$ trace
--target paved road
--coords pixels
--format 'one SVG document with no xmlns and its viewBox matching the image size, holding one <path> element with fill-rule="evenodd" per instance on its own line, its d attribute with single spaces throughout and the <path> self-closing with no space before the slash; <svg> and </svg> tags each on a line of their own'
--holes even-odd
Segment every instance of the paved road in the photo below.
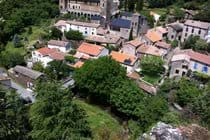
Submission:
<svg viewBox="0 0 210 140">
<path fill-rule="evenodd" d="M 13 81 L 11 81 L 11 84 L 12 88 L 16 89 L 18 94 L 20 94 L 20 98 L 21 97 L 26 100 L 30 100 L 32 103 L 35 102 L 35 97 L 33 91 L 27 89 L 21 86 Z"/>
</svg>

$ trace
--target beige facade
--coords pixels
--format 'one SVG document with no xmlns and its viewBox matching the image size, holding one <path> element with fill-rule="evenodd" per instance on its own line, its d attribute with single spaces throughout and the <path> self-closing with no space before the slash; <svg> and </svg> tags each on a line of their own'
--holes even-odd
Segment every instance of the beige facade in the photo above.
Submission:
<svg viewBox="0 0 210 140">
<path fill-rule="evenodd" d="M 61 13 L 66 13 L 68 12 L 74 14 L 78 16 L 83 16 L 87 17 L 96 16 L 100 16 L 106 17 L 108 11 L 111 15 L 110 16 L 117 14 L 119 11 L 118 7 L 119 5 L 119 0 L 85 0 L 87 1 L 81 0 L 59 0 L 59 6 Z M 109 7 L 109 9 L 106 8 Z M 110 6 L 107 6 L 108 5 Z"/>
</svg>

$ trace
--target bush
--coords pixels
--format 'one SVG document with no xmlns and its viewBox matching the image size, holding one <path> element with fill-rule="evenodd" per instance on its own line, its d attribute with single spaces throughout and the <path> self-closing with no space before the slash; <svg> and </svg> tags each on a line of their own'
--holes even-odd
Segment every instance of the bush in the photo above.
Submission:
<svg viewBox="0 0 210 140">
<path fill-rule="evenodd" d="M 77 50 L 76 52 L 76 49 L 71 49 L 73 50 L 70 50 L 69 54 L 73 55 L 76 54 Z"/>
<path fill-rule="evenodd" d="M 71 31 L 65 32 L 65 37 L 70 40 L 74 40 L 79 41 L 84 39 L 84 38 L 81 32 L 77 31 L 69 30 Z"/>
<path fill-rule="evenodd" d="M 65 60 L 70 63 L 74 63 L 75 62 L 75 58 L 72 56 L 65 56 Z"/>
</svg>

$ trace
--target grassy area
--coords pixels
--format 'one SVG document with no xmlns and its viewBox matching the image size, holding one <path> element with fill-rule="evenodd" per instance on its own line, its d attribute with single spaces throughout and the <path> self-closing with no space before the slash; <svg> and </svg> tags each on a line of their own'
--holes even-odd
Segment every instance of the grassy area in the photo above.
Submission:
<svg viewBox="0 0 210 140">
<path fill-rule="evenodd" d="M 156 76 L 144 75 L 143 80 L 148 82 L 152 84 L 156 84 L 160 79 L 160 77 L 158 76 Z"/>
<path fill-rule="evenodd" d="M 104 134 L 104 129 L 106 128 L 111 132 L 111 136 L 113 137 L 118 134 L 121 129 L 121 127 L 118 121 L 114 118 L 107 112 L 96 106 L 88 104 L 82 101 L 78 100 L 74 100 L 75 103 L 85 110 L 88 116 L 88 121 L 93 132 L 94 139 L 100 139 L 99 137 L 99 133 L 101 133 L 103 131 Z"/>
<path fill-rule="evenodd" d="M 29 39 L 28 40 L 25 44 L 26 46 L 30 46 L 34 44 L 35 42 L 36 44 L 36 41 L 40 39 L 40 37 L 47 34 L 46 28 L 37 26 L 31 26 L 32 30 L 32 32 L 30 35 L 28 32 L 29 28 L 25 28 L 25 32 L 20 35 L 20 37 L 24 39 L 25 38 Z"/>
<path fill-rule="evenodd" d="M 167 10 L 166 8 L 154 8 L 150 9 L 152 8 L 146 8 L 148 9 L 144 9 L 140 12 L 143 13 L 150 13 L 150 11 L 152 11 L 160 15 L 162 15 L 166 14 Z"/>
</svg>

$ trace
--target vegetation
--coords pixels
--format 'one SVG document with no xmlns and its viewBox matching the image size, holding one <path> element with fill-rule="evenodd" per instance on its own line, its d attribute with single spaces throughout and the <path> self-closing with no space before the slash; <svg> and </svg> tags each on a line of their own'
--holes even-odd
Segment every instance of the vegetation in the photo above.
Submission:
<svg viewBox="0 0 210 140">
<path fill-rule="evenodd" d="M 40 62 L 36 62 L 35 64 L 34 62 L 32 69 L 40 72 L 44 72 L 45 69 L 44 68 L 42 63 Z"/>
<path fill-rule="evenodd" d="M 84 39 L 84 38 L 81 32 L 77 31 L 69 30 L 71 31 L 65 32 L 65 37 L 70 40 L 74 40 L 79 41 Z"/>
<path fill-rule="evenodd" d="M 63 34 L 60 30 L 55 27 L 52 27 L 50 30 L 50 39 L 52 39 L 59 40 L 57 39 L 61 40 L 63 35 Z"/>
<path fill-rule="evenodd" d="M 62 61 L 59 61 L 55 60 L 53 61 L 48 63 L 48 65 L 45 69 L 44 71 L 51 80 L 61 80 L 63 78 L 68 77 L 71 70 L 69 66 L 67 65 Z"/>
<path fill-rule="evenodd" d="M 142 70 L 142 72 L 148 75 L 151 75 L 156 76 L 163 72 L 164 70 L 163 64 L 164 64 L 163 60 L 159 57 L 155 56 L 145 56 L 147 57 L 143 57 L 141 61 L 140 66 Z"/>
<path fill-rule="evenodd" d="M 29 110 L 28 106 L 25 106 L 23 102 L 18 96 L 15 92 L 11 91 L 7 91 L 1 87 L 0 88 L 0 131 L 0 139 L 19 139 L 28 140 L 31 138 L 27 135 L 31 128 L 30 127 L 28 116 L 28 110 Z"/>
<path fill-rule="evenodd" d="M 73 102 L 86 111 L 87 115 L 87 120 L 93 133 L 93 138 L 97 140 L 101 138 L 98 137 L 101 137 L 101 132 L 103 128 L 108 129 L 109 129 L 110 133 L 109 134 L 110 136 L 108 137 L 113 137 L 119 133 L 121 129 L 121 127 L 118 121 L 112 117 L 109 113 L 94 105 L 89 105 L 91 104 L 86 103 L 83 101 L 77 100 L 73 100 Z"/>
<path fill-rule="evenodd" d="M 65 56 L 65 60 L 70 63 L 74 63 L 75 62 L 75 58 L 74 57 L 69 55 L 70 56 Z"/>
<path fill-rule="evenodd" d="M 48 139 L 46 140 L 55 139 L 81 139 L 90 138 L 91 136 L 90 128 L 86 119 L 86 115 L 85 111 L 75 104 L 73 103 L 72 98 L 72 93 L 67 88 L 66 90 L 61 88 L 61 86 L 57 83 L 42 83 L 40 84 L 39 84 L 36 90 L 37 95 L 36 98 L 36 102 L 31 106 L 30 113 L 30 119 L 32 127 L 32 131 L 30 132 L 30 136 L 34 139 Z"/>
</svg>

